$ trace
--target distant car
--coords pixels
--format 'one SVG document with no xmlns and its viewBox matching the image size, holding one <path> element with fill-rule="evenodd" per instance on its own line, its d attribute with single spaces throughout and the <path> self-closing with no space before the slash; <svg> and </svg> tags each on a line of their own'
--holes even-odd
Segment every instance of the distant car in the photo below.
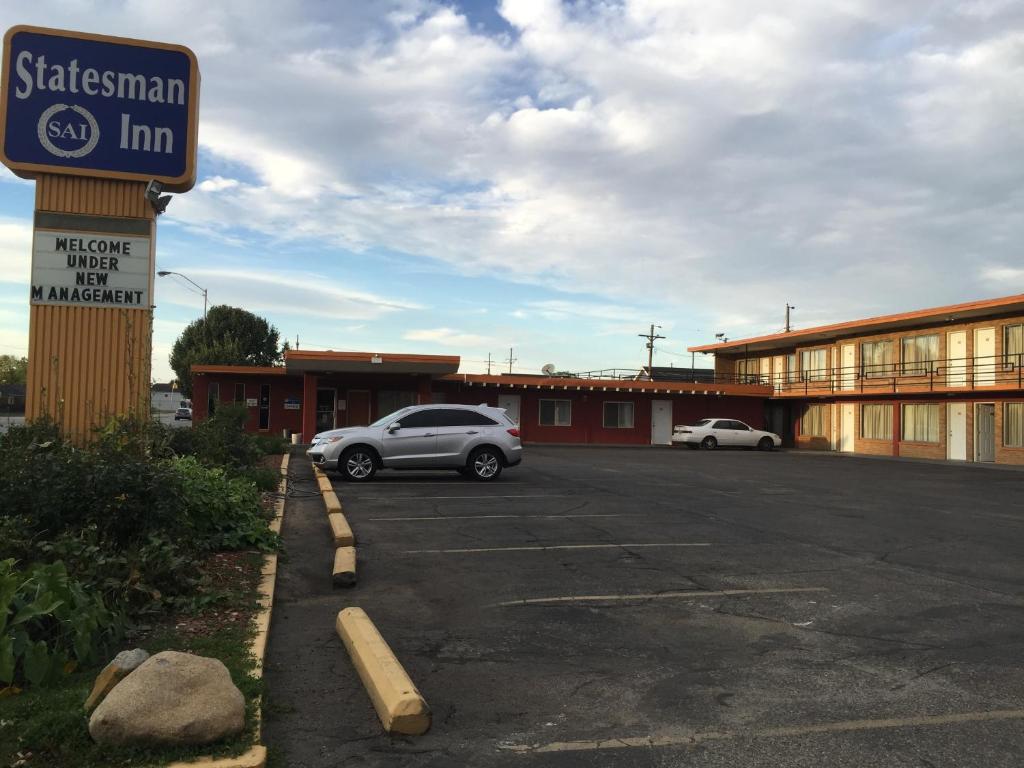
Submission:
<svg viewBox="0 0 1024 768">
<path fill-rule="evenodd" d="M 754 429 L 739 420 L 716 418 L 705 418 L 690 426 L 678 425 L 673 428 L 672 443 L 676 445 L 681 444 L 693 449 L 701 448 L 712 450 L 721 447 L 735 447 L 758 448 L 759 450 L 770 451 L 781 446 L 782 440 L 779 435 L 770 432 Z"/>
<path fill-rule="evenodd" d="M 382 418 L 368 426 L 337 429 L 316 434 L 306 455 L 321 469 L 338 471 L 346 480 L 358 482 L 370 481 L 379 469 L 453 469 L 476 480 L 487 481 L 496 479 L 504 468 L 520 464 L 522 448 L 518 429 L 505 410 L 484 405 L 439 405 L 408 406 Z"/>
<path fill-rule="evenodd" d="M 192 409 L 188 407 L 181 407 L 176 409 L 174 419 L 175 421 L 182 420 L 192 420 Z"/>
</svg>

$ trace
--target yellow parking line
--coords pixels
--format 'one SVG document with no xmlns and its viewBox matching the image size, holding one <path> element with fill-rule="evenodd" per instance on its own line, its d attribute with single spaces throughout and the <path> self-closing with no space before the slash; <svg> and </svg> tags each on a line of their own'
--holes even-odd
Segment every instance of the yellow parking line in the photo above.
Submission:
<svg viewBox="0 0 1024 768">
<path fill-rule="evenodd" d="M 1011 709 L 899 718 L 853 720 L 794 726 L 781 726 L 730 731 L 681 732 L 669 735 L 560 742 L 536 745 L 507 745 L 498 748 L 521 753 L 565 752 L 578 752 L 617 749 L 686 746 L 693 746 L 706 742 L 739 739 L 793 737 L 820 734 L 921 727 L 932 727 L 991 721 L 1024 719 L 1024 709 Z"/>
<path fill-rule="evenodd" d="M 526 605 L 568 603 L 672 599 L 697 599 L 707 597 L 716 597 L 795 593 L 812 593 L 829 592 L 825 587 L 803 587 L 798 588 L 734 589 L 713 591 L 705 590 L 679 591 L 610 595 L 592 595 L 521 599 L 493 604 L 485 607 L 502 607 Z"/>
<path fill-rule="evenodd" d="M 449 554 L 499 552 L 535 551 L 569 550 L 586 549 L 617 548 L 629 549 L 636 548 L 675 547 L 710 547 L 711 543 L 624 543 L 622 544 L 589 544 L 567 545 L 535 546 L 486 548 L 438 549 L 404 550 L 403 554 Z"/>
</svg>

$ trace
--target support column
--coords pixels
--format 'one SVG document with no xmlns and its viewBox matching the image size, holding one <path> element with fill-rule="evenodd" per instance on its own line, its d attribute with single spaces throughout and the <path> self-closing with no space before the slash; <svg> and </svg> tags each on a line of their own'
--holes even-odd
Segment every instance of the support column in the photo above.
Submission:
<svg viewBox="0 0 1024 768">
<path fill-rule="evenodd" d="M 302 424 L 302 443 L 310 443 L 316 432 L 316 400 L 318 377 L 314 374 L 306 372 L 303 376 Z"/>
<path fill-rule="evenodd" d="M 29 421 L 47 416 L 58 423 L 67 437 L 78 443 L 90 441 L 93 429 L 116 415 L 134 415 L 142 419 L 149 419 L 152 336 L 152 306 L 124 308 L 65 305 L 31 304 L 30 309 L 28 370 L 26 392 L 26 416 Z M 149 296 L 153 295 L 153 279 L 155 216 L 144 195 L 145 183 L 42 174 L 36 178 L 35 226 L 72 231 L 81 228 L 117 236 L 129 229 L 149 237 Z"/>
<path fill-rule="evenodd" d="M 902 413 L 901 405 L 898 401 L 893 404 L 893 416 L 892 420 L 893 432 L 892 438 L 893 444 L 893 456 L 900 456 L 900 444 L 902 432 L 902 427 L 901 423 Z"/>
<path fill-rule="evenodd" d="M 433 401 L 431 386 L 432 381 L 430 376 L 425 375 L 419 377 L 418 384 L 418 396 L 417 400 L 418 404 L 431 404 Z"/>
</svg>

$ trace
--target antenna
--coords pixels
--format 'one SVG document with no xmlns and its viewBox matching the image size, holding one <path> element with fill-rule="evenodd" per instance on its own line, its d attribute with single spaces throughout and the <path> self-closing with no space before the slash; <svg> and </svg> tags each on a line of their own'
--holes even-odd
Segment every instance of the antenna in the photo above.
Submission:
<svg viewBox="0 0 1024 768">
<path fill-rule="evenodd" d="M 555 372 L 556 369 L 554 364 L 548 363 L 542 367 L 541 372 L 547 376 L 552 376 Z"/>
</svg>

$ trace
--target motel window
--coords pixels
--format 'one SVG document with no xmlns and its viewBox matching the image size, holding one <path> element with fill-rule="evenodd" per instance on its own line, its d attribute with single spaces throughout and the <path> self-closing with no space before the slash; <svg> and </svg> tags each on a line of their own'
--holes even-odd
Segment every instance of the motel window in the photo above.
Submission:
<svg viewBox="0 0 1024 768">
<path fill-rule="evenodd" d="M 810 381 L 827 380 L 829 375 L 826 349 L 814 349 L 800 351 L 800 368 L 801 380 Z"/>
<path fill-rule="evenodd" d="M 1018 367 L 1024 367 L 1024 325 L 1010 325 L 1004 327 L 1003 349 L 1004 359 L 1006 363 Z"/>
<path fill-rule="evenodd" d="M 634 404 L 631 402 L 605 402 L 603 405 L 603 427 L 608 428 L 623 428 L 632 429 L 634 426 Z"/>
<path fill-rule="evenodd" d="M 539 426 L 571 426 L 571 400 L 541 399 L 539 402 Z"/>
<path fill-rule="evenodd" d="M 891 341 L 879 341 L 875 342 L 866 342 L 861 345 L 861 361 L 863 376 L 869 378 L 889 377 L 893 375 L 892 359 L 892 350 L 893 346 Z"/>
<path fill-rule="evenodd" d="M 892 440 L 892 426 L 893 406 L 888 404 L 866 404 L 861 407 L 861 434 L 864 439 L 885 440 Z"/>
<path fill-rule="evenodd" d="M 1024 446 L 1024 402 L 1004 403 L 1004 446 L 1020 448 Z"/>
<path fill-rule="evenodd" d="M 939 404 L 906 404 L 902 406 L 902 437 L 903 441 L 935 443 L 939 443 Z"/>
<path fill-rule="evenodd" d="M 219 383 L 215 382 L 210 382 L 208 389 L 207 416 L 212 416 L 215 412 L 219 399 Z"/>
<path fill-rule="evenodd" d="M 244 383 L 236 383 L 234 386 L 234 403 L 244 403 L 246 398 L 245 397 L 245 387 Z"/>
<path fill-rule="evenodd" d="M 736 362 L 737 381 L 741 383 L 757 383 L 759 376 L 759 359 L 741 359 Z"/>
<path fill-rule="evenodd" d="M 800 432 L 802 436 L 810 436 L 823 437 L 826 433 L 825 424 L 826 410 L 826 406 L 821 404 L 806 405 L 800 419 Z"/>
<path fill-rule="evenodd" d="M 797 355 L 795 353 L 787 355 L 786 360 L 787 381 L 792 382 L 796 382 L 800 380 L 799 375 L 799 370 L 797 366 Z"/>
<path fill-rule="evenodd" d="M 934 372 L 936 368 L 936 362 L 939 358 L 939 335 L 924 335 L 907 338 L 903 338 L 901 342 L 902 362 L 902 374 L 906 376 L 914 376 L 927 375 Z"/>
</svg>

